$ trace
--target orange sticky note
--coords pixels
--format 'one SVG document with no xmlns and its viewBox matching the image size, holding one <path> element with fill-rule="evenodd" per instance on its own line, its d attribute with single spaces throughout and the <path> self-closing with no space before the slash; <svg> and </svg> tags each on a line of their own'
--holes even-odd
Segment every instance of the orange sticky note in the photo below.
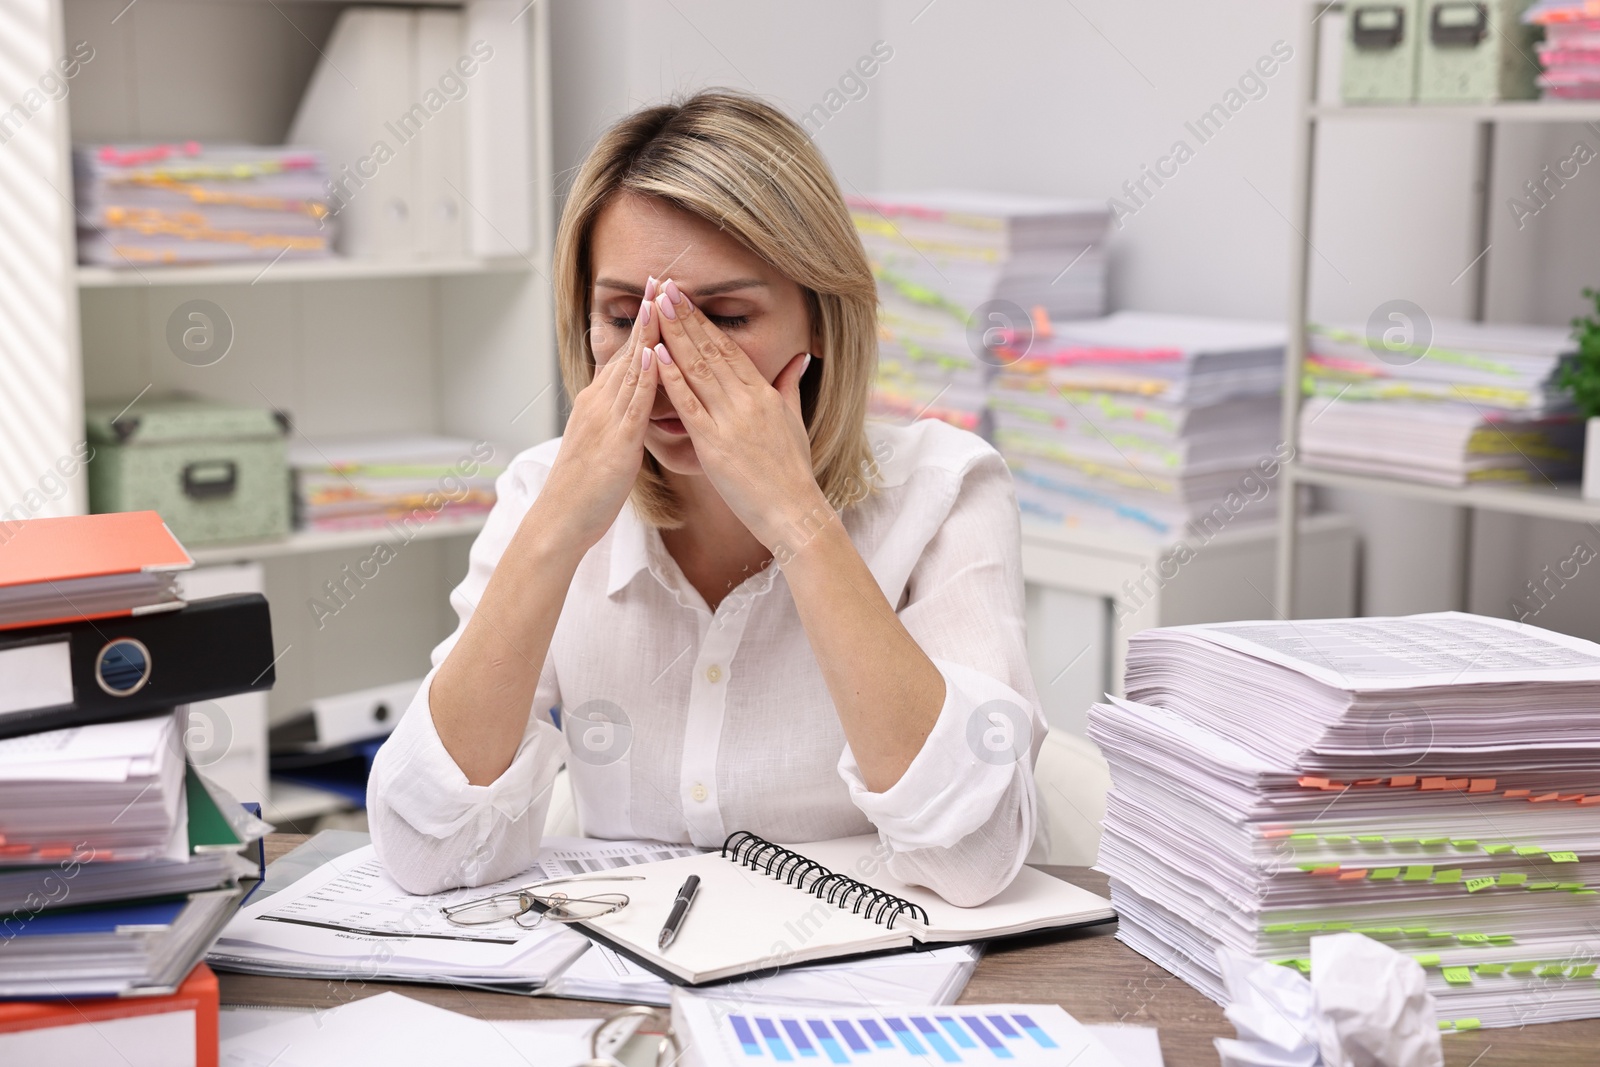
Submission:
<svg viewBox="0 0 1600 1067">
<path fill-rule="evenodd" d="M 1402 775 L 1400 776 L 1391 776 L 1390 781 L 1391 787 L 1410 787 L 1415 785 L 1418 778 L 1414 775 Z"/>
<path fill-rule="evenodd" d="M 1469 785 L 1469 779 L 1464 778 L 1458 779 L 1447 779 L 1443 788 L 1455 790 L 1466 790 Z"/>
<path fill-rule="evenodd" d="M 1321 866 L 1312 868 L 1310 873 L 1314 874 L 1322 874 L 1337 873 L 1340 869 L 1338 864 Z"/>
<path fill-rule="evenodd" d="M 1354 784 L 1358 786 L 1369 786 L 1382 784 L 1385 779 L 1379 778 L 1357 780 Z"/>
<path fill-rule="evenodd" d="M 1578 793 L 1573 794 L 1563 794 L 1558 797 L 1558 801 L 1581 801 L 1585 794 Z"/>
<path fill-rule="evenodd" d="M 1582 797 L 1578 802 L 1581 805 L 1600 804 L 1600 794 L 1590 794 Z"/>
<path fill-rule="evenodd" d="M 1536 803 L 1550 801 L 1558 799 L 1558 794 L 1554 792 L 1550 792 L 1539 796 L 1530 796 L 1528 801 Z"/>
<path fill-rule="evenodd" d="M 1425 777 L 1421 779 L 1420 786 L 1421 790 L 1438 790 L 1446 788 L 1447 779 L 1441 775 L 1436 777 Z"/>
<path fill-rule="evenodd" d="M 1530 792 L 1528 789 L 1507 789 L 1503 795 L 1508 798 L 1515 798 L 1528 796 Z"/>
<path fill-rule="evenodd" d="M 1478 779 L 1471 779 L 1467 791 L 1470 793 L 1477 793 L 1493 791 L 1496 785 L 1496 779 L 1492 778 L 1480 778 Z"/>
<path fill-rule="evenodd" d="M 1366 878 L 1369 872 L 1366 868 L 1354 870 L 1342 871 L 1338 876 L 1338 880 L 1358 880 Z"/>
<path fill-rule="evenodd" d="M 1320 789 L 1328 787 L 1329 779 L 1308 776 L 1304 776 L 1299 779 L 1299 785 L 1306 788 L 1316 788 Z"/>
<path fill-rule="evenodd" d="M 1035 305 L 1032 311 L 1032 321 L 1034 332 L 1037 337 L 1050 337 L 1052 333 L 1052 326 L 1046 308 L 1041 305 Z"/>
<path fill-rule="evenodd" d="M 1276 827 L 1263 829 L 1263 837 L 1268 840 L 1277 839 L 1289 836 L 1294 832 L 1291 828 L 1285 827 Z"/>
</svg>

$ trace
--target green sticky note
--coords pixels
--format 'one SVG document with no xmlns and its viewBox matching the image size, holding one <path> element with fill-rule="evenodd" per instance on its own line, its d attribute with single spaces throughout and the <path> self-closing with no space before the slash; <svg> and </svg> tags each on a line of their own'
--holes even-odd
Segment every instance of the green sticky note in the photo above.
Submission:
<svg viewBox="0 0 1600 1067">
<path fill-rule="evenodd" d="M 1550 852 L 1548 857 L 1551 862 L 1560 863 L 1574 863 L 1579 862 L 1579 858 L 1575 852 L 1567 851 Z"/>
<path fill-rule="evenodd" d="M 1376 933 L 1381 936 L 1391 937 L 1398 936 L 1402 933 L 1402 928 L 1390 926 L 1377 928 Z"/>
<path fill-rule="evenodd" d="M 1449 837 L 1429 837 L 1427 838 L 1419 838 L 1418 843 L 1425 847 L 1443 845 L 1449 841 Z"/>
<path fill-rule="evenodd" d="M 1561 964 L 1545 965 L 1538 969 L 1536 973 L 1540 977 L 1560 977 L 1564 975 L 1566 968 Z"/>
<path fill-rule="evenodd" d="M 1497 963 L 1487 963 L 1476 965 L 1475 970 L 1478 975 L 1500 975 L 1504 973 L 1506 969 L 1506 965 Z"/>
<path fill-rule="evenodd" d="M 1469 933 L 1457 935 L 1457 940 L 1463 943 L 1470 944 L 1487 944 L 1489 939 L 1487 935 L 1480 933 Z"/>
<path fill-rule="evenodd" d="M 1317 834 L 1302 832 L 1292 834 L 1286 839 L 1292 842 L 1310 842 L 1317 840 Z"/>
<path fill-rule="evenodd" d="M 1418 964 L 1424 967 L 1438 966 L 1440 962 L 1440 956 L 1437 954 L 1419 954 L 1413 957 Z"/>
<path fill-rule="evenodd" d="M 1311 961 L 1308 959 L 1296 959 L 1289 962 L 1303 974 L 1309 974 L 1311 970 Z"/>
<path fill-rule="evenodd" d="M 1574 966 L 1569 973 L 1569 977 L 1574 978 L 1581 978 L 1592 977 L 1595 973 L 1599 965 L 1593 964 L 1583 964 Z"/>
<path fill-rule="evenodd" d="M 1463 869 L 1450 869 L 1437 872 L 1432 879 L 1435 884 L 1452 884 L 1459 883 L 1462 879 Z"/>
<path fill-rule="evenodd" d="M 1455 848 L 1462 849 L 1469 849 L 1476 848 L 1478 844 L 1477 839 L 1454 839 L 1451 843 Z"/>
<path fill-rule="evenodd" d="M 1542 881 L 1540 882 L 1531 882 L 1527 883 L 1526 888 L 1531 891 L 1539 891 L 1556 889 L 1560 884 L 1552 881 Z"/>
<path fill-rule="evenodd" d="M 1304 872 L 1309 872 L 1327 866 L 1327 864 L 1313 863 L 1300 863 L 1296 865 L 1298 869 Z"/>
<path fill-rule="evenodd" d="M 1455 1020 L 1453 1025 L 1456 1030 L 1464 1031 L 1477 1029 L 1481 1027 L 1481 1022 L 1476 1016 L 1463 1019 Z"/>
<path fill-rule="evenodd" d="M 1388 843 L 1392 846 L 1397 846 L 1417 844 L 1419 839 L 1408 837 L 1393 837 L 1388 839 Z"/>
<path fill-rule="evenodd" d="M 1593 895 L 1600 894 L 1600 890 L 1588 889 L 1574 890 L 1574 895 Z"/>
<path fill-rule="evenodd" d="M 1429 881 L 1432 877 L 1434 868 L 1429 865 L 1413 865 L 1406 868 L 1402 881 Z"/>
<path fill-rule="evenodd" d="M 1496 844 L 1494 845 L 1487 845 L 1483 846 L 1483 851 L 1490 855 L 1498 855 L 1510 852 L 1513 846 L 1506 844 Z"/>
<path fill-rule="evenodd" d="M 1535 845 L 1516 846 L 1513 851 L 1516 855 L 1523 856 L 1531 856 L 1543 854 L 1544 850 L 1540 847 Z"/>
<path fill-rule="evenodd" d="M 1320 931 L 1324 928 L 1322 923 L 1318 922 L 1301 922 L 1294 925 L 1295 932 L 1309 932 Z"/>
<path fill-rule="evenodd" d="M 1410 937 L 1426 938 L 1432 935 L 1428 927 L 1410 927 L 1403 928 L 1403 932 Z"/>
<path fill-rule="evenodd" d="M 1387 840 L 1381 835 L 1359 835 L 1355 838 L 1358 842 L 1366 844 L 1381 844 Z"/>
<path fill-rule="evenodd" d="M 1540 964 L 1536 961 L 1521 961 L 1510 964 L 1508 968 L 1508 973 L 1514 975 L 1527 974 L 1533 972 Z"/>
<path fill-rule="evenodd" d="M 1489 935 L 1489 943 L 1496 946 L 1503 946 L 1515 943 L 1515 939 L 1512 935 L 1504 934 Z"/>
<path fill-rule="evenodd" d="M 1270 934 L 1288 932 L 1294 930 L 1295 924 L 1291 922 L 1281 922 L 1266 925 L 1262 927 L 1262 932 Z"/>
<path fill-rule="evenodd" d="M 1558 888 L 1562 890 L 1571 891 L 1576 891 L 1585 888 L 1584 883 L 1574 882 L 1566 882 L 1564 883 L 1559 883 Z"/>
<path fill-rule="evenodd" d="M 1438 1020 L 1436 1025 L 1440 1031 L 1449 1031 L 1453 1029 L 1453 1023 L 1445 1020 Z"/>
<path fill-rule="evenodd" d="M 1498 878 L 1498 884 L 1506 886 L 1521 885 L 1527 882 L 1527 877 L 1525 873 L 1513 872 L 1501 874 Z"/>
<path fill-rule="evenodd" d="M 1494 876 L 1479 876 L 1467 880 L 1465 884 L 1469 893 L 1474 893 L 1480 890 L 1495 886 L 1496 880 Z"/>
<path fill-rule="evenodd" d="M 1454 985 L 1461 984 L 1470 984 L 1472 980 L 1471 968 L 1458 966 L 1444 967 L 1441 972 L 1447 983 Z"/>
<path fill-rule="evenodd" d="M 1334 922 L 1328 922 L 1323 924 L 1323 929 L 1327 931 L 1346 931 L 1351 929 L 1352 925 L 1349 921 L 1336 921 Z"/>
<path fill-rule="evenodd" d="M 1369 876 L 1371 880 L 1391 880 L 1396 878 L 1401 874 L 1401 869 L 1397 867 L 1392 867 L 1388 868 L 1383 868 L 1373 869 Z"/>
</svg>

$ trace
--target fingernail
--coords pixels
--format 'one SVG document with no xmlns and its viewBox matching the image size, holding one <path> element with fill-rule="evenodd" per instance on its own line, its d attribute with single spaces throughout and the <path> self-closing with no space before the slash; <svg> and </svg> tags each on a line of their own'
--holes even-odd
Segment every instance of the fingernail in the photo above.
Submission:
<svg viewBox="0 0 1600 1067">
<path fill-rule="evenodd" d="M 642 351 L 641 358 L 641 368 L 648 368 L 651 364 L 654 357 L 655 350 L 651 347 L 645 346 Z"/>
<path fill-rule="evenodd" d="M 671 365 L 673 361 L 666 346 L 658 343 L 653 349 L 656 354 L 656 358 L 663 364 Z"/>
<path fill-rule="evenodd" d="M 647 299 L 642 303 L 639 315 L 639 322 L 642 327 L 649 325 L 652 312 L 652 304 L 649 298 L 645 298 Z"/>
<path fill-rule="evenodd" d="M 669 293 L 663 293 L 656 298 L 656 304 L 667 318 L 671 320 L 676 320 L 677 314 L 673 304 L 669 297 Z"/>
<path fill-rule="evenodd" d="M 656 295 L 658 283 L 654 276 L 647 277 L 647 285 L 644 291 L 643 300 L 646 302 L 652 301 Z"/>
<path fill-rule="evenodd" d="M 663 288 L 675 304 L 682 304 L 686 302 L 686 299 L 680 290 L 676 285 L 675 281 L 668 279 L 663 284 Z"/>
</svg>

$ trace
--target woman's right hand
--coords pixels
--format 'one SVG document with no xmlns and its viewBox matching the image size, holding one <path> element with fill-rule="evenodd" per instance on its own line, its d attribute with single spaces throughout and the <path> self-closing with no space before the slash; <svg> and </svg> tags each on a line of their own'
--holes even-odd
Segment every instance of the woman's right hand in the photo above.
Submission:
<svg viewBox="0 0 1600 1067">
<path fill-rule="evenodd" d="M 644 436 L 655 401 L 658 377 L 653 348 L 660 338 L 658 313 L 652 305 L 656 281 L 650 278 L 630 336 L 578 394 L 566 426 L 559 452 L 536 502 L 524 521 L 535 521 L 544 529 L 559 528 L 571 546 L 586 552 L 611 527 L 635 482 L 644 456 Z"/>
</svg>

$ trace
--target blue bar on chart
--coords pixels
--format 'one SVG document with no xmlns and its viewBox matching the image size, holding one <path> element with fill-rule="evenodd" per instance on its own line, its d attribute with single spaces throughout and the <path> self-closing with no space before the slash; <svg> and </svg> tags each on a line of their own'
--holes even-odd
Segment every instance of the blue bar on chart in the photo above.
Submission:
<svg viewBox="0 0 1600 1067">
<path fill-rule="evenodd" d="M 807 1018 L 802 1020 L 730 1014 L 727 1018 L 742 1054 L 749 1059 L 781 1063 L 826 1062 L 839 1065 L 905 1062 L 901 1056 L 912 1056 L 920 1062 L 955 1064 L 1017 1060 L 1020 1045 L 1024 1057 L 1038 1055 L 1031 1049 L 1054 1050 L 1061 1046 L 1029 1014 L 1014 1014 L 917 1016 L 843 1019 L 833 1018 Z"/>
</svg>

